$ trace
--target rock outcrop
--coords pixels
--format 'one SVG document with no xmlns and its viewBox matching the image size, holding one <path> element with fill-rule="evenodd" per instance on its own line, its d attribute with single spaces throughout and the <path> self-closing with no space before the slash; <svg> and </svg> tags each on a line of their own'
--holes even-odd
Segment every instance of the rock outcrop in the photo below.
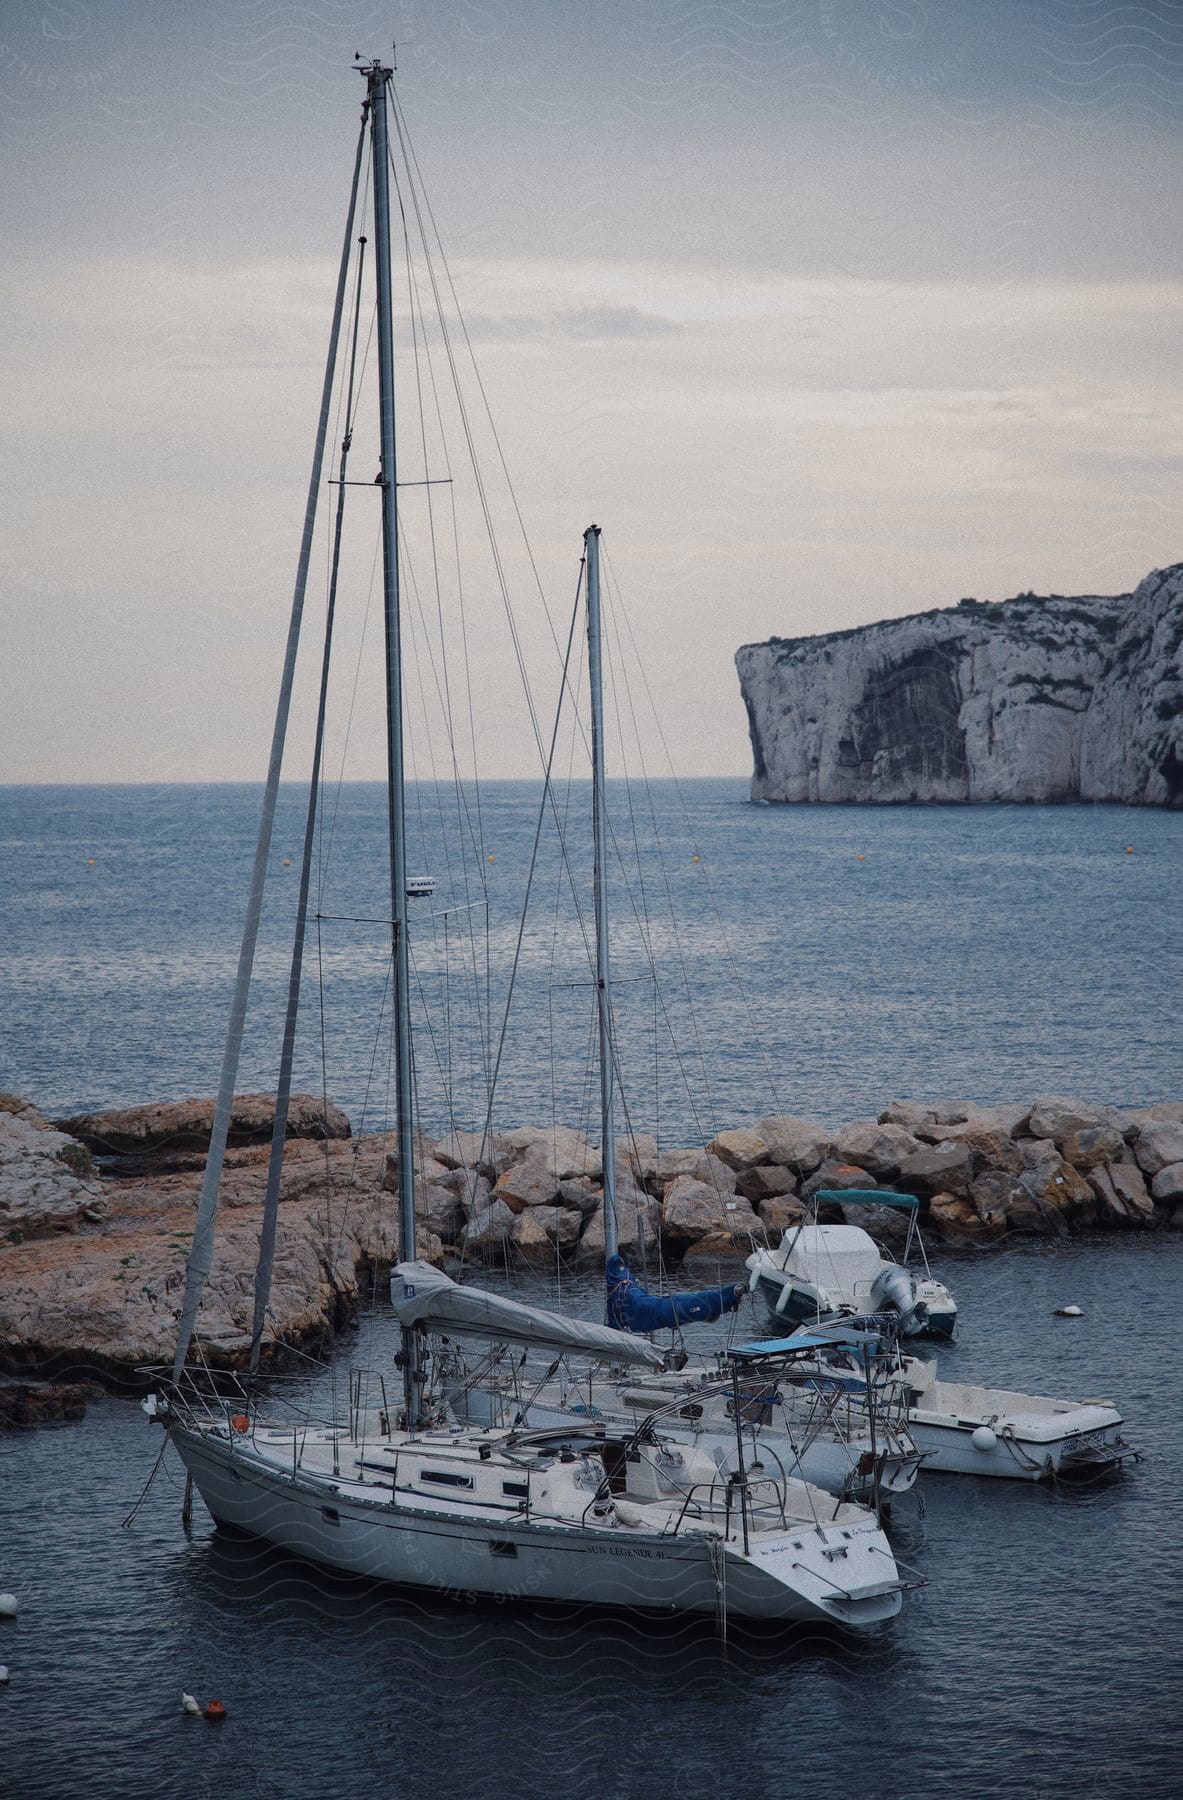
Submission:
<svg viewBox="0 0 1183 1800">
<path fill-rule="evenodd" d="M 1130 595 L 1066 597 L 1025 594 L 1001 603 L 963 599 L 954 607 L 840 632 L 743 646 L 736 657 L 754 756 L 752 799 L 776 802 L 1101 801 L 1183 806 L 1183 563 L 1152 573 Z"/>
</svg>

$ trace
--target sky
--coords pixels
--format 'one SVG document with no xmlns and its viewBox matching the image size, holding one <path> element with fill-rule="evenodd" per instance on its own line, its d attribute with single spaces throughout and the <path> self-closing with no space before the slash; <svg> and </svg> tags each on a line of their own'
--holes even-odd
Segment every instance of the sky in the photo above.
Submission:
<svg viewBox="0 0 1183 1800">
<path fill-rule="evenodd" d="M 746 775 L 752 765 L 733 658 L 740 643 L 849 627 L 979 596 L 1122 592 L 1183 553 L 1179 529 L 1183 11 L 1174 0 L 1116 7 L 1108 0 L 634 0 L 630 3 L 216 0 L 209 4 L 10 0 L 0 16 L 0 280 L 6 328 L 1 345 L 0 782 L 255 780 L 265 771 L 363 85 L 349 64 L 397 44 L 398 87 L 531 550 L 518 540 L 494 442 L 487 436 L 518 633 L 546 717 L 586 524 L 602 525 L 615 607 L 624 607 L 654 715 L 637 728 L 651 773 Z M 539 767 L 496 583 L 479 572 L 464 594 L 474 755 L 489 776 L 533 776 Z M 439 692 L 423 492 L 405 497 L 408 551 L 415 545 L 419 774 Z M 347 684 L 335 741 L 344 774 L 381 774 L 380 706 L 362 699 L 346 742 Z M 359 547 L 344 564 L 360 619 L 369 590 L 376 508 L 359 494 Z M 344 631 L 347 660 L 370 671 L 374 618 Z M 309 638 L 297 713 L 306 728 L 317 647 Z M 401 398 L 415 387 L 403 317 L 396 375 Z M 309 607 L 324 606 L 324 556 L 318 551 Z"/>
</svg>

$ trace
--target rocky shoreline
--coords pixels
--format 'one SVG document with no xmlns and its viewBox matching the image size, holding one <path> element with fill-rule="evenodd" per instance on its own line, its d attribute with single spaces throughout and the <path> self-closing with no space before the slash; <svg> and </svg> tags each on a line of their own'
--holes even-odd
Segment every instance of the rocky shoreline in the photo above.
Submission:
<svg viewBox="0 0 1183 1800">
<path fill-rule="evenodd" d="M 1026 1107 L 895 1101 L 879 1114 L 838 1128 L 783 1115 L 719 1134 L 705 1149 L 664 1149 L 642 1136 L 618 1148 L 619 1247 L 639 1268 L 684 1267 L 707 1282 L 732 1279 L 753 1243 L 776 1243 L 818 1189 L 875 1188 L 915 1193 L 928 1240 L 987 1246 L 1013 1236 L 1183 1229 L 1183 1102 L 1127 1111 L 1047 1096 Z M 213 1102 L 175 1102 L 51 1123 L 22 1098 L 0 1095 L 0 1371 L 135 1385 L 137 1368 L 170 1361 Z M 346 1116 L 310 1096 L 293 1097 L 281 1201 L 267 1359 L 274 1367 L 301 1349 L 317 1352 L 332 1331 L 352 1321 L 398 1257 L 398 1159 L 389 1134 L 352 1137 Z M 585 1136 L 574 1129 L 525 1127 L 488 1136 L 468 1131 L 416 1142 L 421 1257 L 441 1265 L 595 1268 L 603 1256 L 602 1158 Z M 273 1101 L 265 1095 L 236 1100 L 215 1258 L 202 1313 L 201 1340 L 210 1363 L 241 1368 L 249 1346 L 254 1267 L 265 1186 Z M 888 1241 L 902 1230 L 898 1213 L 860 1208 L 850 1218 Z M 843 1219 L 841 1206 L 829 1202 L 822 1218 Z"/>
</svg>

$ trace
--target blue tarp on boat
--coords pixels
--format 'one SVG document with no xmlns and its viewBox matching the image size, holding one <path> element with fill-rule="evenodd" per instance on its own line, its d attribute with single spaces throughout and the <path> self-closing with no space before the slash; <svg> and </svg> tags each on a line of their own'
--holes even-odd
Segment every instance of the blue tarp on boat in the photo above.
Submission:
<svg viewBox="0 0 1183 1800">
<path fill-rule="evenodd" d="M 737 1307 L 747 1290 L 747 1282 L 729 1285 L 720 1289 L 668 1296 L 652 1296 L 633 1278 L 627 1264 L 619 1257 L 612 1257 L 606 1267 L 607 1295 L 607 1322 L 616 1329 L 637 1333 L 643 1333 L 688 1322 L 711 1322 Z"/>
</svg>

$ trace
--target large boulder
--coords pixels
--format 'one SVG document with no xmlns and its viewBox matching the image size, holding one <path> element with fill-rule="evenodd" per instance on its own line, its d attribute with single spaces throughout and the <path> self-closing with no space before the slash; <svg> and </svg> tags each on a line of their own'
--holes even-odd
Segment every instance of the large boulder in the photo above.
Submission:
<svg viewBox="0 0 1183 1800">
<path fill-rule="evenodd" d="M 999 1237 L 1009 1230 L 1045 1230 L 1050 1224 L 1042 1208 L 1034 1207 L 1014 1175 L 1005 1171 L 991 1170 L 976 1177 L 970 1185 L 970 1198 L 988 1236 Z"/>
<path fill-rule="evenodd" d="M 759 1120 L 757 1129 L 768 1145 L 768 1162 L 786 1166 L 799 1176 L 810 1175 L 831 1153 L 830 1135 L 824 1126 L 788 1115 L 772 1115 Z"/>
<path fill-rule="evenodd" d="M 621 1191 L 618 1187 L 617 1204 L 617 1234 L 619 1254 L 628 1262 L 641 1262 L 657 1249 L 661 1208 L 657 1201 L 639 1188 Z M 588 1219 L 579 1242 L 579 1257 L 581 1265 L 601 1267 L 605 1258 L 604 1217 L 602 1207 Z"/>
<path fill-rule="evenodd" d="M 1142 1171 L 1132 1162 L 1123 1162 L 1110 1165 L 1110 1175 L 1117 1193 L 1127 1208 L 1131 1217 L 1141 1224 L 1152 1224 L 1156 1222 L 1153 1200 L 1147 1189 Z"/>
<path fill-rule="evenodd" d="M 416 1188 L 416 1225 L 421 1225 L 444 1243 L 453 1244 L 457 1242 L 465 1224 L 466 1212 L 461 1200 L 451 1187 L 433 1183 L 428 1183 Z"/>
<path fill-rule="evenodd" d="M 547 1153 L 538 1146 L 532 1146 L 529 1151 L 513 1164 L 498 1178 L 493 1191 L 495 1199 L 505 1204 L 512 1212 L 519 1213 L 529 1206 L 553 1205 L 558 1198 L 561 1182 Z"/>
<path fill-rule="evenodd" d="M 782 1197 L 794 1193 L 796 1189 L 796 1177 L 785 1166 L 763 1164 L 747 1169 L 736 1176 L 736 1193 L 757 1207 L 764 1199 Z"/>
<path fill-rule="evenodd" d="M 1141 1127 L 1133 1143 L 1134 1154 L 1139 1167 L 1146 1174 L 1152 1177 L 1172 1163 L 1183 1161 L 1183 1124 L 1167 1119 L 1150 1120 Z"/>
<path fill-rule="evenodd" d="M 618 1139 L 616 1149 L 616 1162 L 618 1173 L 627 1176 L 635 1182 L 645 1186 L 652 1177 L 657 1153 L 656 1138 L 644 1133 L 637 1133 Z"/>
<path fill-rule="evenodd" d="M 499 1198 L 493 1197 L 488 1205 L 470 1217 L 462 1237 L 462 1248 L 466 1257 L 480 1263 L 496 1263 L 506 1260 L 507 1248 L 511 1241 L 515 1221 L 518 1215 Z"/>
<path fill-rule="evenodd" d="M 928 1228 L 931 1234 L 953 1243 L 981 1241 L 987 1234 L 987 1229 L 972 1202 L 964 1195 L 942 1192 L 938 1192 L 931 1198 L 928 1216 Z"/>
<path fill-rule="evenodd" d="M 709 1153 L 717 1157 L 734 1171 L 738 1172 L 749 1169 L 758 1164 L 770 1161 L 768 1141 L 760 1131 L 750 1128 L 740 1128 L 719 1133 L 707 1147 Z"/>
<path fill-rule="evenodd" d="M 737 1202 L 725 1200 L 715 1188 L 687 1174 L 674 1179 L 667 1188 L 661 1210 L 661 1228 L 663 1237 L 676 1252 L 701 1238 L 728 1229 Z M 729 1205 L 734 1209 L 730 1214 L 724 1209 Z M 744 1211 L 750 1217 L 750 1209 L 745 1204 Z"/>
<path fill-rule="evenodd" d="M 877 1178 L 891 1179 L 898 1175 L 904 1162 L 921 1148 L 919 1140 L 902 1126 L 891 1122 L 858 1121 L 841 1128 L 835 1141 L 838 1158 L 843 1162 L 859 1166 Z"/>
<path fill-rule="evenodd" d="M 557 1125 L 548 1128 L 520 1127 L 501 1134 L 503 1143 L 518 1157 L 530 1156 L 531 1160 L 540 1160 L 554 1180 L 555 1192 L 560 1181 L 582 1176 L 598 1180 L 602 1178 L 602 1156 L 600 1150 L 590 1146 L 585 1136 L 572 1128 Z"/>
<path fill-rule="evenodd" d="M 1133 1163 L 1116 1163 L 1096 1166 L 1088 1175 L 1088 1183 L 1099 1204 L 1099 1223 L 1120 1226 L 1144 1226 L 1156 1223 L 1153 1199 L 1147 1192 L 1142 1174 Z"/>
<path fill-rule="evenodd" d="M 933 1196 L 942 1193 L 966 1195 L 974 1170 L 975 1154 L 969 1146 L 956 1142 L 943 1142 L 920 1150 L 904 1161 L 899 1174 L 900 1186 L 907 1191 Z"/>
<path fill-rule="evenodd" d="M 216 1105 L 214 1098 L 199 1098 L 81 1114 L 58 1122 L 59 1128 L 82 1142 L 96 1155 L 141 1160 L 144 1166 L 157 1165 L 176 1152 L 208 1152 Z M 286 1129 L 287 1139 L 311 1138 L 319 1141 L 349 1138 L 352 1128 L 346 1115 L 329 1100 L 310 1094 L 290 1095 Z M 234 1147 L 269 1143 L 275 1118 L 275 1095 L 254 1094 L 234 1096 L 226 1142 Z"/>
<path fill-rule="evenodd" d="M 682 1265 L 686 1269 L 692 1269 L 702 1283 L 720 1287 L 740 1281 L 746 1282 L 747 1276 L 743 1263 L 751 1248 L 750 1236 L 723 1232 L 703 1237 L 687 1247 Z"/>
<path fill-rule="evenodd" d="M 529 1208 L 517 1215 L 511 1228 L 510 1241 L 518 1255 L 531 1266 L 544 1267 L 554 1265 L 557 1251 L 561 1257 L 573 1252 L 579 1241 L 580 1220 L 577 1213 L 558 1207 L 537 1206 Z"/>
<path fill-rule="evenodd" d="M 986 1123 L 984 1119 L 976 1118 L 959 1125 L 941 1128 L 940 1143 L 961 1143 L 974 1154 L 976 1167 L 1000 1169 L 1016 1175 L 1024 1165 L 1015 1139 L 1004 1129 Z"/>
<path fill-rule="evenodd" d="M 97 1224 L 107 1216 L 108 1199 L 98 1182 L 88 1178 L 91 1158 L 85 1147 L 68 1135 L 6 1109 L 0 1111 L 0 1237 L 11 1241 L 58 1232 L 73 1232 L 87 1224 Z"/>
<path fill-rule="evenodd" d="M 829 1190 L 872 1189 L 878 1186 L 878 1182 L 864 1168 L 828 1157 L 804 1183 L 801 1189 L 802 1198 L 811 1199 L 816 1192 Z"/>
<path fill-rule="evenodd" d="M 895 1100 L 878 1115 L 880 1124 L 897 1124 L 922 1141 L 934 1143 L 955 1135 L 960 1127 L 972 1126 L 1005 1132 L 1013 1129 L 1027 1117 L 1027 1109 L 1015 1107 L 980 1108 L 973 1102 L 959 1100 L 929 1101 Z"/>
<path fill-rule="evenodd" d="M 1102 1163 L 1111 1162 L 1125 1153 L 1125 1142 L 1122 1132 L 1115 1126 L 1106 1124 L 1065 1134 L 1059 1145 L 1065 1161 L 1078 1170 L 1084 1172 Z"/>
<path fill-rule="evenodd" d="M 1031 1108 L 1029 1130 L 1031 1137 L 1054 1140 L 1058 1147 L 1069 1135 L 1118 1123 L 1115 1109 L 1061 1096 L 1043 1096 L 1036 1100 Z"/>
<path fill-rule="evenodd" d="M 488 1180 L 474 1169 L 461 1166 L 449 1170 L 433 1181 L 432 1185 L 445 1190 L 454 1196 L 460 1207 L 465 1219 L 487 1206 L 491 1197 L 491 1188 Z"/>
<path fill-rule="evenodd" d="M 777 1243 L 785 1232 L 801 1222 L 805 1214 L 805 1209 L 801 1202 L 788 1198 L 772 1197 L 758 1202 L 756 1213 L 770 1242 Z"/>
<path fill-rule="evenodd" d="M 1183 1200 L 1183 1160 L 1166 1165 L 1154 1176 L 1151 1189 L 1152 1197 L 1156 1202 L 1169 1203 Z"/>
<path fill-rule="evenodd" d="M 490 1181 L 494 1181 L 509 1165 L 514 1153 L 498 1133 L 456 1130 L 438 1142 L 435 1148 L 435 1157 L 447 1167 L 477 1170 Z"/>
<path fill-rule="evenodd" d="M 602 1205 L 602 1188 L 586 1178 L 573 1178 L 559 1184 L 556 1203 L 563 1208 L 583 1218 L 591 1217 Z"/>
<path fill-rule="evenodd" d="M 731 1167 L 711 1152 L 702 1150 L 692 1153 L 677 1153 L 679 1165 L 674 1175 L 666 1177 L 661 1183 L 663 1198 L 672 1181 L 687 1176 L 712 1188 L 720 1198 L 733 1198 L 737 1189 L 737 1175 Z"/>
</svg>

